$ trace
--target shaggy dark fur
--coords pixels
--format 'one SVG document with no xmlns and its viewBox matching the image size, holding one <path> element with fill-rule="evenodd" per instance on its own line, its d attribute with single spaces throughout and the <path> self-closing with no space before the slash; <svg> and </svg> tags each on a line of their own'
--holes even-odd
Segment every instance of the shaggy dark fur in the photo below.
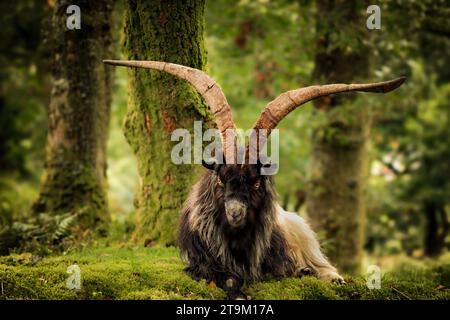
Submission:
<svg viewBox="0 0 450 320">
<path fill-rule="evenodd" d="M 193 278 L 198 279 L 204 278 L 208 281 L 213 281 L 227 292 L 229 298 L 246 297 L 240 290 L 244 280 L 255 280 L 269 275 L 278 276 L 283 276 L 294 273 L 294 265 L 287 251 L 286 241 L 275 225 L 276 213 L 274 205 L 276 197 L 271 176 L 260 176 L 258 165 L 215 165 L 207 167 L 210 169 L 194 187 L 182 211 L 179 233 L 179 243 L 182 255 L 187 261 L 189 266 L 185 269 Z M 247 205 L 247 218 L 245 224 L 237 228 L 230 226 L 227 220 L 225 209 L 225 202 L 230 199 L 237 199 Z"/>
</svg>

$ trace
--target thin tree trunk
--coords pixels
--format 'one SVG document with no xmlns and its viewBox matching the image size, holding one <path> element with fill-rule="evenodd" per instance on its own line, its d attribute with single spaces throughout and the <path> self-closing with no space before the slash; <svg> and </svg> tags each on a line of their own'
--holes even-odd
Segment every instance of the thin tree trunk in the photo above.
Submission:
<svg viewBox="0 0 450 320">
<path fill-rule="evenodd" d="M 319 233 L 324 232 L 325 250 L 331 261 L 337 265 L 340 270 L 351 273 L 358 271 L 362 251 L 365 210 L 365 196 L 367 169 L 367 140 L 370 129 L 370 120 L 367 106 L 353 104 L 354 95 L 326 97 L 315 103 L 316 115 L 319 119 L 312 133 L 312 151 L 310 159 L 308 192 L 306 206 L 313 228 Z M 360 2 L 355 0 L 340 1 L 328 0 L 317 0 L 317 48 L 314 75 L 316 82 L 327 83 L 351 83 L 365 80 L 369 69 L 369 61 L 367 51 L 361 43 L 361 36 L 368 36 L 360 31 L 365 28 L 364 12 Z"/>
<path fill-rule="evenodd" d="M 111 33 L 113 4 L 113 0 L 79 1 L 75 3 L 81 8 L 81 29 L 70 30 L 66 26 L 66 20 L 69 16 L 66 11 L 73 1 L 60 0 L 55 2 L 52 25 L 51 43 L 54 49 L 54 58 L 52 74 L 53 87 L 49 109 L 49 121 L 46 164 L 39 196 L 33 207 L 35 212 L 59 213 L 64 212 L 83 212 L 82 223 L 84 227 L 91 227 L 108 219 L 107 200 L 105 191 L 106 177 L 106 145 L 110 115 L 111 87 L 113 78 L 112 69 L 103 65 L 101 60 L 112 55 L 112 37 Z"/>
<path fill-rule="evenodd" d="M 423 209 L 426 219 L 425 225 L 424 246 L 424 254 L 427 256 L 439 256 L 442 252 L 445 246 L 445 239 L 448 234 L 449 229 L 449 225 L 446 214 L 444 206 L 441 204 L 429 202 L 426 202 Z"/>
<path fill-rule="evenodd" d="M 134 238 L 138 243 L 149 245 L 155 242 L 173 245 L 176 235 L 179 211 L 196 176 L 195 167 L 190 165 L 176 165 L 171 162 L 171 149 L 177 142 L 171 142 L 171 132 L 177 128 L 193 129 L 194 120 L 203 120 L 209 115 L 209 111 L 197 93 L 185 82 L 163 72 L 155 71 L 130 69 L 130 99 L 124 126 L 125 135 L 137 158 L 140 181 L 139 191 L 136 196 L 137 222 Z M 206 63 L 206 57 L 204 45 L 204 10 L 205 2 L 192 0 L 186 1 L 169 0 L 143 1 L 127 0 L 126 5 L 125 34 L 125 49 L 128 59 L 139 60 L 157 60 L 181 64 L 203 70 Z"/>
</svg>

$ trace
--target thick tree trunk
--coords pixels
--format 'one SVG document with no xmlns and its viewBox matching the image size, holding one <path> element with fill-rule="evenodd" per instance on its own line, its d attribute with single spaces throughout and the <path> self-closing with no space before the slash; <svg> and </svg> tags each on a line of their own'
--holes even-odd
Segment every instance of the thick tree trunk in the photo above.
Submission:
<svg viewBox="0 0 450 320">
<path fill-rule="evenodd" d="M 125 135 L 137 158 L 140 181 L 139 192 L 136 197 L 137 224 L 133 239 L 142 244 L 149 245 L 155 242 L 171 244 L 175 241 L 179 212 L 196 175 L 194 165 L 176 165 L 171 162 L 171 149 L 177 142 L 171 142 L 171 132 L 177 128 L 185 128 L 192 131 L 194 120 L 204 120 L 209 115 L 209 111 L 197 93 L 185 82 L 163 72 L 155 71 L 130 69 L 130 95 L 128 111 L 124 126 Z M 129 60 L 157 60 L 175 63 L 200 69 L 204 68 L 206 61 L 204 42 L 204 1 L 189 0 L 185 1 L 170 0 L 144 1 L 127 0 L 126 5 L 125 34 L 125 51 Z"/>
<path fill-rule="evenodd" d="M 110 114 L 112 69 L 103 65 L 102 59 L 112 56 L 112 37 L 111 32 L 113 0 L 79 1 L 75 3 L 81 8 L 81 29 L 69 30 L 66 25 L 66 19 L 70 16 L 65 12 L 72 1 L 58 0 L 55 4 L 52 25 L 53 29 L 51 43 L 54 47 L 53 78 L 53 86 L 49 110 L 49 121 L 46 165 L 39 197 L 33 207 L 36 212 L 60 213 L 65 212 L 83 212 L 82 222 L 84 227 L 90 227 L 108 219 L 107 200 L 105 191 L 106 175 L 106 146 Z"/>
<path fill-rule="evenodd" d="M 353 273 L 358 271 L 362 251 L 365 208 L 365 194 L 367 170 L 367 140 L 370 128 L 368 108 L 363 105 L 356 106 L 352 103 L 354 95 L 326 97 L 316 103 L 316 115 L 319 119 L 314 128 L 312 136 L 312 149 L 309 172 L 309 185 L 307 195 L 307 211 L 314 230 L 320 233 L 324 231 L 326 253 L 330 259 L 341 271 Z M 365 28 L 364 12 L 356 0 L 339 1 L 329 0 L 317 0 L 317 47 L 314 76 L 317 82 L 326 83 L 351 83 L 365 80 L 369 69 L 367 50 L 361 46 L 361 30 Z"/>
</svg>

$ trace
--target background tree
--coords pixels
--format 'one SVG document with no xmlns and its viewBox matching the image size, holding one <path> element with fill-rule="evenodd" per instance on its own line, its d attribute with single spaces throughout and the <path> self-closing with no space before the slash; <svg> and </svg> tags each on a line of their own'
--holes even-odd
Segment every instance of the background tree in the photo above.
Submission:
<svg viewBox="0 0 450 320">
<path fill-rule="evenodd" d="M 71 1 L 60 0 L 55 2 L 53 10 L 52 30 L 50 42 L 53 48 L 52 91 L 49 109 L 49 121 L 46 163 L 39 196 L 33 207 L 35 212 L 57 213 L 76 212 L 83 208 L 83 227 L 90 227 L 108 219 L 107 202 L 105 191 L 106 177 L 106 145 L 110 112 L 112 75 L 112 70 L 103 65 L 102 59 L 112 54 L 112 42 L 111 29 L 113 6 L 113 0 L 87 1 L 78 1 L 77 5 L 81 8 L 81 29 L 70 30 L 66 27 L 67 9 Z"/>
<path fill-rule="evenodd" d="M 367 150 L 367 142 L 370 129 L 369 109 L 367 105 L 355 102 L 354 95 L 337 96 L 325 97 L 315 104 L 316 113 L 316 123 L 312 134 L 311 149 L 309 163 L 309 181 L 306 206 L 314 230 L 323 232 L 326 243 L 326 253 L 342 272 L 357 272 L 362 254 L 365 207 L 365 199 L 364 195 L 366 187 L 368 157 Z M 369 54 L 367 48 L 362 41 L 369 36 L 365 28 L 365 8 L 360 1 L 351 0 L 338 2 L 329 0 L 316 0 L 316 23 L 317 49 L 315 61 L 314 77 L 318 83 L 362 83 L 367 80 L 369 68 Z"/>
<path fill-rule="evenodd" d="M 125 119 L 124 128 L 125 135 L 136 156 L 140 181 L 139 190 L 135 200 L 137 211 L 137 224 L 134 236 L 135 241 L 149 245 L 155 241 L 168 244 L 175 241 L 179 211 L 194 180 L 196 173 L 194 166 L 173 164 L 170 157 L 172 148 L 176 142 L 171 142 L 171 132 L 177 128 L 193 128 L 194 121 L 207 119 L 209 112 L 198 94 L 185 82 L 163 72 L 143 70 L 131 70 L 129 74 L 130 78 L 130 91 L 128 111 Z M 124 47 L 127 58 L 131 60 L 157 60 L 175 63 L 200 69 L 204 69 L 206 62 L 206 56 L 204 44 L 204 13 L 205 1 L 191 1 L 161 0 L 148 2 L 128 0 L 125 6 L 125 34 Z"/>
</svg>

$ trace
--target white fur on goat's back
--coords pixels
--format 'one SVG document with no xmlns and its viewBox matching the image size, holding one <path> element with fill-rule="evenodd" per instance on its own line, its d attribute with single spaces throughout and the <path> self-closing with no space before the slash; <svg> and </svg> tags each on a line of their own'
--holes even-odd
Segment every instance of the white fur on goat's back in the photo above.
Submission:
<svg viewBox="0 0 450 320">
<path fill-rule="evenodd" d="M 306 221 L 301 217 L 295 213 L 287 212 L 278 205 L 277 208 L 277 223 L 285 237 L 289 249 L 289 253 L 295 262 L 297 271 L 308 267 L 318 274 L 325 272 L 335 272 L 336 270 L 327 260 L 323 253 L 322 253 L 314 232 Z"/>
</svg>

